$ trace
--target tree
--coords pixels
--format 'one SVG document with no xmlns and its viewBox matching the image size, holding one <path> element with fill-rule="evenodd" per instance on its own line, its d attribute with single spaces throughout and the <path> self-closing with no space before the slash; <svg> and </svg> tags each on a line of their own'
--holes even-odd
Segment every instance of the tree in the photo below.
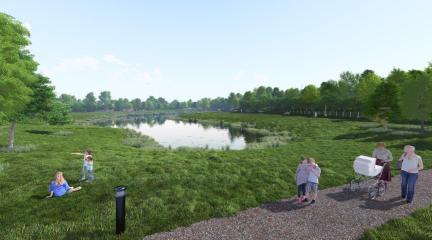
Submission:
<svg viewBox="0 0 432 240">
<path fill-rule="evenodd" d="M 404 117 L 410 120 L 419 120 L 421 123 L 421 129 L 425 130 L 424 129 L 425 121 L 431 118 L 432 110 L 432 74 L 428 74 L 426 71 L 420 74 L 412 74 L 410 79 L 405 82 L 402 89 L 401 100 L 401 107 Z"/>
<path fill-rule="evenodd" d="M 209 98 L 203 98 L 198 101 L 198 105 L 199 109 L 203 110 L 207 110 L 210 109 L 211 103 L 211 99 Z"/>
<path fill-rule="evenodd" d="M 84 107 L 86 111 L 91 112 L 96 110 L 97 105 L 96 101 L 96 97 L 95 97 L 93 92 L 89 92 L 91 93 L 88 93 L 83 101 Z"/>
<path fill-rule="evenodd" d="M 119 98 L 116 102 L 115 100 L 114 106 L 116 111 L 122 111 L 131 109 L 133 107 L 132 105 L 127 98 Z"/>
<path fill-rule="evenodd" d="M 341 92 L 337 81 L 331 80 L 330 81 L 324 82 L 321 85 L 319 91 L 320 91 L 321 101 L 324 106 L 325 106 L 325 110 L 327 110 L 327 108 L 337 109 L 339 104 L 341 103 Z"/>
<path fill-rule="evenodd" d="M 400 87 L 396 83 L 387 81 L 381 83 L 370 97 L 367 103 L 366 110 L 366 114 L 378 121 L 384 121 L 384 128 L 387 129 L 389 120 L 394 120 L 400 117 L 401 114 L 399 102 L 400 102 Z"/>
<path fill-rule="evenodd" d="M 142 103 L 141 99 L 137 98 L 135 99 L 134 99 L 131 101 L 132 107 L 134 110 L 134 111 L 138 111 L 141 110 L 142 104 Z"/>
<path fill-rule="evenodd" d="M 314 108 L 315 105 L 319 102 L 320 98 L 320 94 L 319 90 L 316 86 L 312 85 L 307 85 L 300 93 L 300 100 L 303 105 L 310 108 Z"/>
<path fill-rule="evenodd" d="M 299 103 L 300 94 L 300 90 L 296 88 L 289 88 L 291 89 L 287 89 L 284 93 L 284 95 L 280 101 L 280 107 L 281 111 L 290 111 L 296 109 Z"/>
<path fill-rule="evenodd" d="M 30 96 L 30 101 L 22 111 L 16 113 L 11 121 L 11 125 L 9 137 L 9 144 L 8 146 L 9 150 L 12 150 L 14 146 L 15 135 L 15 131 L 17 120 L 25 118 L 39 118 L 47 121 L 47 115 L 53 108 L 53 103 L 55 100 L 54 88 L 48 78 L 38 74 L 36 74 L 37 80 L 28 85 L 32 91 L 32 93 Z"/>
<path fill-rule="evenodd" d="M 357 98 L 358 102 L 362 104 L 363 108 L 367 103 L 370 97 L 378 86 L 382 82 L 381 78 L 377 75 L 371 70 L 365 70 L 361 75 L 358 86 L 357 87 Z"/>
<path fill-rule="evenodd" d="M 70 106 L 63 103 L 57 100 L 53 102 L 51 111 L 47 113 L 46 118 L 46 119 L 49 124 L 56 125 L 62 125 L 67 124 L 72 122 L 72 118 L 70 115 Z"/>
<path fill-rule="evenodd" d="M 157 99 L 157 103 L 158 109 L 166 109 L 168 107 L 168 103 L 164 98 L 160 97 Z"/>
<path fill-rule="evenodd" d="M 238 108 L 240 105 L 240 98 L 235 93 L 231 92 L 229 95 L 228 99 L 228 103 L 230 106 L 231 110 L 234 109 Z"/>
<path fill-rule="evenodd" d="M 152 110 L 157 109 L 158 105 L 158 102 L 156 98 L 152 96 L 151 96 L 147 98 L 145 102 L 145 106 L 147 110 Z"/>
<path fill-rule="evenodd" d="M 172 109 L 177 109 L 181 108 L 181 104 L 178 100 L 174 100 L 170 103 L 169 104 L 169 108 Z"/>
<path fill-rule="evenodd" d="M 112 109 L 112 103 L 111 92 L 109 91 L 104 91 L 102 92 L 101 92 L 98 98 L 99 98 L 99 105 L 102 110 L 108 110 Z"/>
<path fill-rule="evenodd" d="M 60 101 L 64 104 L 69 106 L 70 107 L 74 106 L 77 102 L 77 98 L 76 100 L 75 96 L 66 94 L 61 94 L 59 98 L 59 102 Z"/>
<path fill-rule="evenodd" d="M 340 91 L 340 96 L 339 94 L 340 102 L 340 107 L 345 110 L 346 109 L 358 109 L 358 102 L 356 98 L 357 96 L 357 89 L 360 79 L 360 75 L 358 74 L 354 74 L 348 71 L 347 71 L 340 73 L 340 80 L 339 78 L 338 84 Z"/>
<path fill-rule="evenodd" d="M 247 91 L 243 96 L 243 97 L 240 101 L 240 105 L 242 109 L 242 111 L 246 111 L 246 112 L 250 111 L 254 111 L 253 107 L 255 100 L 255 96 L 251 91 Z"/>
<path fill-rule="evenodd" d="M 30 85 L 37 80 L 35 72 L 37 68 L 37 64 L 30 53 L 26 48 L 30 43 L 29 37 L 30 35 L 29 31 L 18 21 L 6 14 L 0 12 L 0 117 L 6 119 L 11 122 L 9 138 L 13 140 L 17 119 L 30 101 L 32 92 Z M 13 141 L 9 146 L 9 150 L 13 149 Z"/>
<path fill-rule="evenodd" d="M 408 75 L 405 71 L 395 68 L 394 68 L 387 77 L 386 80 L 386 81 L 395 83 L 396 84 L 401 87 L 405 84 L 404 83 L 408 80 Z"/>
</svg>

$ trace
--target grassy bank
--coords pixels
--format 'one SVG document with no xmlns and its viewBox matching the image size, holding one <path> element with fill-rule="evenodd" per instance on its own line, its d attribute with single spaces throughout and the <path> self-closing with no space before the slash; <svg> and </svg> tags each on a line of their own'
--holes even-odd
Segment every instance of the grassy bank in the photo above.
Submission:
<svg viewBox="0 0 432 240">
<path fill-rule="evenodd" d="M 353 175 L 352 162 L 354 157 L 361 154 L 370 154 L 377 140 L 385 140 L 395 155 L 399 154 L 403 145 L 409 143 L 417 146 L 420 155 L 427 159 L 432 158 L 432 135 L 420 133 L 416 127 L 399 125 L 392 126 L 393 131 L 383 132 L 376 124 L 359 122 L 253 114 L 204 113 L 185 116 L 201 119 L 214 119 L 229 122 L 249 122 L 259 129 L 288 132 L 293 138 L 288 144 L 275 148 L 230 151 L 143 149 L 123 144 L 129 136 L 126 130 L 105 128 L 82 124 L 58 127 L 39 124 L 18 124 L 16 136 L 17 145 L 26 146 L 32 144 L 36 146 L 27 152 L 0 153 L 0 235 L 6 239 L 93 239 L 114 239 L 114 198 L 113 187 L 120 184 L 127 185 L 127 232 L 121 239 L 139 239 L 148 234 L 168 230 L 212 217 L 227 216 L 262 203 L 290 197 L 295 193 L 294 174 L 300 154 L 313 156 L 322 167 L 323 175 L 319 186 L 323 188 L 343 184 Z M 77 187 L 82 161 L 81 157 L 70 154 L 87 148 L 94 150 L 96 182 L 92 184 L 84 183 L 82 191 L 60 199 L 44 199 L 50 179 L 56 170 L 63 171 L 70 184 Z M 7 126 L 0 126 L 0 146 L 7 143 Z M 76 115 L 80 122 L 104 117 L 90 114 L 86 115 Z M 427 167 L 431 167 L 430 161 L 425 161 Z"/>
</svg>

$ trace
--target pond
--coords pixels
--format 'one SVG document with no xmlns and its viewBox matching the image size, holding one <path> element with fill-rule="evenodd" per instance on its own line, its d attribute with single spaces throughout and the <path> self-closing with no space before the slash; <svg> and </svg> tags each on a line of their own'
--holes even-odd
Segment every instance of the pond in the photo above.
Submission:
<svg viewBox="0 0 432 240">
<path fill-rule="evenodd" d="M 110 127 L 131 129 L 143 134 L 151 137 L 165 147 L 177 148 L 182 147 L 204 148 L 215 149 L 223 149 L 238 150 L 245 149 L 248 142 L 252 142 L 256 140 L 254 135 L 244 133 L 239 130 L 226 127 L 203 125 L 199 123 L 167 119 L 163 117 L 152 117 L 150 118 L 145 117 L 117 120 Z"/>
</svg>

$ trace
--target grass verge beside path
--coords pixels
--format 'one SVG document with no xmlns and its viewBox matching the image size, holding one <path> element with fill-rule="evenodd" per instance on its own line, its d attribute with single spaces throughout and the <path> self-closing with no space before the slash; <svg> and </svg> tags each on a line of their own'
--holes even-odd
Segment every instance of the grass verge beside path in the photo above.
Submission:
<svg viewBox="0 0 432 240">
<path fill-rule="evenodd" d="M 366 231 L 364 235 L 362 236 L 361 240 L 370 240 L 393 239 L 403 239 L 428 240 L 432 239 L 432 205 L 427 208 L 418 210 L 410 216 L 392 220 L 387 223 L 376 229 Z"/>
<path fill-rule="evenodd" d="M 419 134 L 410 126 L 393 126 L 400 131 L 410 131 L 415 134 L 405 136 L 391 132 L 384 133 L 374 130 L 377 126 L 369 123 L 256 114 L 205 113 L 190 115 L 202 119 L 220 119 L 231 122 L 254 122 L 257 128 L 270 128 L 277 131 L 288 131 L 295 137 L 286 145 L 276 148 L 234 151 L 216 151 L 208 150 L 178 151 L 142 149 L 124 145 L 123 141 L 127 136 L 127 130 L 78 125 L 52 126 L 37 124 L 17 124 L 16 145 L 35 144 L 36 148 L 30 152 L 14 153 L 0 153 L 0 235 L 6 239 L 117 239 L 114 234 L 114 186 L 121 184 L 127 185 L 127 230 L 122 239 L 140 239 L 146 235 L 175 228 L 213 217 L 228 216 L 245 209 L 292 196 L 296 191 L 294 175 L 300 154 L 314 156 L 322 168 L 321 188 L 344 184 L 353 175 L 352 162 L 354 157 L 361 154 L 371 154 L 377 140 L 385 140 L 396 156 L 400 154 L 402 145 L 410 143 L 417 146 L 420 155 L 424 156 L 426 166 L 431 168 L 432 142 L 430 133 Z M 84 190 L 59 199 L 44 199 L 50 181 L 55 171 L 62 170 L 71 186 L 81 185 L 76 181 L 80 178 L 82 158 L 70 153 L 81 152 L 88 147 L 94 151 L 96 180 L 94 184 L 81 184 Z M 7 128 L 0 128 L 0 145 L 6 146 L 7 141 Z M 61 131 L 69 134 L 52 134 Z"/>
</svg>

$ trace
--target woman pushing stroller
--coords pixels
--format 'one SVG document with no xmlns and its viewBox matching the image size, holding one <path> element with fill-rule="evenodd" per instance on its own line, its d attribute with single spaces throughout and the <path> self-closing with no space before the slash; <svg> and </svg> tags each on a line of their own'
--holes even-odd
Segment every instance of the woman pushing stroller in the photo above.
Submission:
<svg viewBox="0 0 432 240">
<path fill-rule="evenodd" d="M 390 163 L 393 159 L 392 153 L 387 149 L 385 147 L 385 143 L 383 142 L 379 142 L 376 147 L 372 154 L 372 157 L 376 158 L 376 165 L 383 166 L 383 169 L 379 179 L 380 180 L 384 182 L 385 189 L 387 189 L 387 183 L 391 181 L 391 170 Z"/>
</svg>

